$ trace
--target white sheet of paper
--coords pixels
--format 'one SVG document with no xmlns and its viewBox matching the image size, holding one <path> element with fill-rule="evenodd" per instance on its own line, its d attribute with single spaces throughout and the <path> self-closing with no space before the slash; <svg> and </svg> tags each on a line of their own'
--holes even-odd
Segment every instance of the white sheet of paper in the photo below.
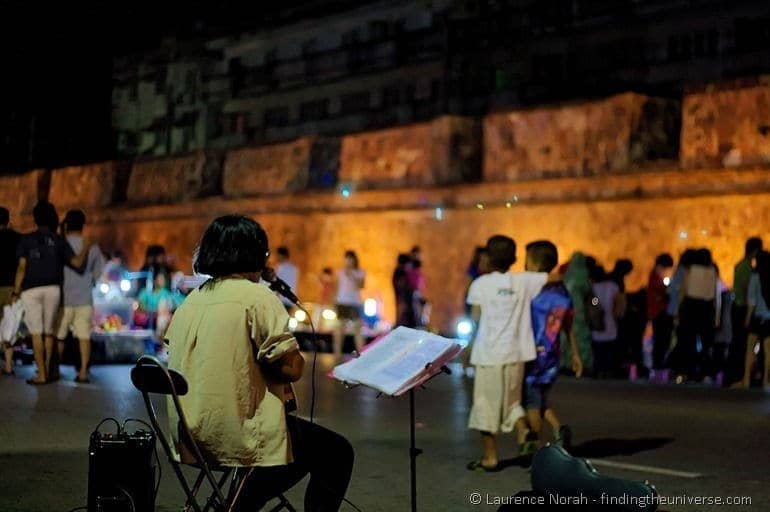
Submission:
<svg viewBox="0 0 770 512">
<path fill-rule="evenodd" d="M 458 345 L 452 340 L 428 332 L 402 327 L 398 327 L 370 349 L 366 351 L 358 358 L 336 367 L 333 372 L 334 378 L 351 383 L 365 385 L 391 395 L 408 388 L 411 383 L 417 382 L 426 371 L 426 366 L 452 351 L 457 350 Z"/>
</svg>

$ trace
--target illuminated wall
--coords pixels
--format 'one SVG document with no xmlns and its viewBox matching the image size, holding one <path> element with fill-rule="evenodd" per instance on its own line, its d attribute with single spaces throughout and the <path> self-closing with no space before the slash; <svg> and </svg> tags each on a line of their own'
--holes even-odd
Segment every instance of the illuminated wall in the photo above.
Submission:
<svg viewBox="0 0 770 512">
<path fill-rule="evenodd" d="M 397 254 L 418 243 L 423 249 L 429 299 L 433 302 L 435 324 L 447 330 L 460 313 L 465 283 L 464 272 L 473 247 L 497 232 L 513 236 L 521 245 L 544 237 L 557 243 L 564 261 L 575 249 L 591 253 L 608 266 L 621 257 L 631 258 L 637 267 L 629 279 L 630 290 L 643 285 L 656 254 L 667 251 L 677 255 L 688 246 L 706 246 L 711 248 L 727 282 L 732 283 L 732 265 L 740 258 L 745 238 L 758 234 L 770 241 L 770 188 L 764 168 L 737 171 L 707 170 L 684 173 L 675 170 L 653 174 L 524 182 L 516 184 L 481 184 L 432 189 L 355 192 L 348 200 L 335 193 L 307 194 L 260 199 L 229 200 L 214 198 L 182 204 L 94 212 L 94 231 L 106 247 L 119 247 L 128 253 L 132 266 L 139 266 L 145 247 L 151 243 L 164 243 L 180 268 L 189 271 L 192 251 L 201 231 L 214 216 L 228 212 L 243 212 L 256 217 L 268 230 L 272 246 L 287 245 L 301 269 L 300 296 L 309 301 L 317 300 L 320 292 L 318 277 L 323 266 L 339 267 L 344 249 L 356 249 L 368 274 L 365 295 L 384 299 L 386 315 L 392 319 L 394 308 L 390 280 Z M 435 206 L 442 205 L 443 220 L 435 220 Z M 520 199 L 506 206 L 506 199 L 515 195 Z M 523 258 L 520 250 L 520 262 L 513 268 L 522 270 Z"/>
<path fill-rule="evenodd" d="M 696 108 L 683 110 L 681 139 L 670 117 L 670 104 L 637 95 L 622 95 L 585 104 L 489 115 L 484 121 L 484 134 L 481 138 L 476 120 L 448 117 L 408 127 L 344 136 L 340 140 L 302 139 L 281 145 L 220 152 L 199 152 L 172 159 L 104 163 L 0 178 L 0 203 L 11 208 L 15 226 L 31 229 L 31 209 L 38 197 L 48 197 L 61 208 L 85 207 L 90 220 L 90 231 L 106 250 L 123 249 L 133 267 L 140 266 L 147 244 L 163 244 L 179 269 L 189 272 L 192 252 L 203 229 L 217 215 L 239 211 L 257 218 L 268 230 L 272 247 L 287 245 L 301 270 L 299 294 L 306 301 L 316 301 L 321 290 L 317 279 L 323 266 L 340 267 L 344 250 L 355 249 L 368 273 L 365 296 L 383 299 L 387 318 L 393 318 L 394 306 L 390 279 L 397 255 L 416 244 L 422 247 L 428 286 L 426 295 L 434 305 L 434 324 L 447 331 L 461 312 L 465 283 L 464 271 L 474 248 L 496 232 L 514 237 L 521 246 L 536 239 L 548 238 L 558 244 L 563 262 L 577 249 L 590 253 L 609 268 L 617 258 L 631 258 L 637 267 L 629 279 L 630 290 L 643 286 L 655 256 L 662 251 L 677 254 L 689 246 L 711 248 L 728 284 L 747 237 L 761 235 L 770 243 L 770 182 L 766 165 L 730 168 L 723 163 L 697 168 L 690 145 L 706 139 L 725 149 L 732 127 L 740 123 L 725 106 L 717 110 L 724 122 L 701 116 Z M 331 169 L 339 183 L 354 182 L 352 194 L 347 198 L 318 178 Z M 742 105 L 761 100 L 767 91 L 753 87 L 736 91 Z M 762 155 L 765 147 L 759 138 L 741 150 Z M 724 97 L 701 96 L 699 105 L 724 104 Z M 763 109 L 751 119 L 761 134 Z M 670 154 L 682 141 L 680 161 Z"/>
</svg>

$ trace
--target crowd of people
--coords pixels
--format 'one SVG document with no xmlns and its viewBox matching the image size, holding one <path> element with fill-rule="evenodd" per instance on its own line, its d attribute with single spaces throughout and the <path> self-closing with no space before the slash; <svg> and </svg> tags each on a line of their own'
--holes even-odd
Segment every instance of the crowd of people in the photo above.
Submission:
<svg viewBox="0 0 770 512">
<path fill-rule="evenodd" d="M 94 292 L 96 283 L 113 284 L 104 295 L 108 299 L 113 294 L 122 297 L 124 293 L 120 288 L 126 274 L 123 254 L 119 250 L 107 257 L 96 243 L 84 235 L 86 216 L 82 210 L 69 210 L 61 221 L 54 205 L 42 200 L 33 209 L 34 231 L 23 235 L 12 229 L 9 211 L 0 206 L 0 309 L 19 300 L 23 305 L 23 324 L 31 339 L 33 356 L 38 374 L 26 382 L 40 386 L 60 379 L 59 366 L 65 351 L 65 341 L 71 336 L 76 340 L 79 356 L 75 381 L 88 384 L 94 313 Z M 132 291 L 136 309 L 132 321 L 156 328 L 162 333 L 170 320 L 171 314 L 183 300 L 182 285 L 172 287 L 173 274 L 162 246 L 152 245 L 147 250 L 145 262 L 139 273 L 148 279 Z M 2 375 L 15 375 L 13 340 L 2 340 L 3 358 Z"/>
<path fill-rule="evenodd" d="M 426 309 L 427 302 L 425 298 L 426 279 L 422 270 L 421 251 L 419 246 L 414 246 L 409 253 L 399 254 L 392 278 L 392 283 L 394 291 L 396 308 L 396 320 L 395 325 L 416 328 L 426 327 L 428 321 L 428 313 Z"/>
<path fill-rule="evenodd" d="M 705 248 L 684 250 L 677 264 L 669 253 L 659 254 L 653 262 L 646 288 L 633 292 L 627 291 L 625 280 L 634 268 L 630 259 L 620 259 L 609 272 L 592 257 L 579 252 L 558 269 L 573 302 L 575 312 L 570 328 L 586 374 L 598 378 L 629 377 L 648 377 L 659 382 L 673 381 L 679 383 L 693 381 L 745 388 L 750 386 L 755 376 L 762 373 L 762 386 L 768 390 L 770 347 L 765 346 L 770 334 L 770 311 L 767 306 L 770 295 L 770 253 L 764 251 L 761 238 L 753 237 L 746 242 L 744 257 L 736 264 L 732 289 L 723 280 L 709 250 Z M 492 271 L 487 247 L 477 247 L 466 271 L 468 290 L 476 279 Z M 570 347 L 566 345 L 561 365 L 567 369 L 571 361 Z"/>
<path fill-rule="evenodd" d="M 631 293 L 626 289 L 625 280 L 634 267 L 629 259 L 617 260 L 610 272 L 588 254 L 574 253 L 568 262 L 556 268 L 575 307 L 569 323 L 584 373 L 599 378 L 624 377 L 649 377 L 658 381 L 702 381 L 747 388 L 761 372 L 763 387 L 769 388 L 770 352 L 765 346 L 770 340 L 770 255 L 757 237 L 746 242 L 744 257 L 736 264 L 732 289 L 723 281 L 708 249 L 686 249 L 676 264 L 671 254 L 660 254 L 654 259 L 646 288 Z M 0 255 L 0 306 L 21 299 L 26 310 L 25 321 L 31 337 L 35 361 L 40 369 L 31 383 L 41 384 L 58 378 L 58 365 L 50 363 L 63 353 L 63 340 L 71 333 L 78 341 L 80 360 L 77 380 L 87 382 L 94 282 L 119 282 L 126 272 L 123 254 L 115 251 L 109 258 L 83 234 L 86 218 L 81 210 L 68 211 L 61 224 L 54 205 L 41 201 L 33 211 L 36 230 L 23 236 L 11 229 L 8 211 L 0 208 L 0 239 L 3 249 Z M 324 268 L 320 276 L 320 305 L 335 309 L 339 321 L 331 339 L 334 354 L 341 355 L 346 325 L 351 325 L 356 350 L 364 346 L 362 330 L 362 292 L 366 277 L 355 252 L 348 250 L 339 269 Z M 150 245 L 140 271 L 149 281 L 134 291 L 138 311 L 133 318 L 139 326 L 152 326 L 161 337 L 188 290 L 175 273 L 162 246 Z M 398 256 L 392 279 L 396 310 L 395 326 L 428 328 L 430 307 L 425 298 L 426 284 L 419 245 Z M 476 247 L 466 271 L 466 295 L 479 277 L 493 272 L 488 247 Z M 276 275 L 296 291 L 300 273 L 286 246 L 276 250 Z M 3 374 L 13 373 L 13 350 L 5 343 Z M 572 346 L 563 342 L 562 367 L 568 370 L 572 363 Z M 281 299 L 288 310 L 292 302 Z M 468 315 L 472 306 L 465 304 Z"/>
</svg>

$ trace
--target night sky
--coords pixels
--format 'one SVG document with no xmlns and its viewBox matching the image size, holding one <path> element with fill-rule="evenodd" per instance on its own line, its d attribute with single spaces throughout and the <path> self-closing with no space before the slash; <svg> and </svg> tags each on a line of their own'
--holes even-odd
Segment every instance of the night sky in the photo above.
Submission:
<svg viewBox="0 0 770 512">
<path fill-rule="evenodd" d="M 18 172 L 30 167 L 49 167 L 113 158 L 113 135 L 110 127 L 112 59 L 116 56 L 156 47 L 164 36 L 175 36 L 185 38 L 208 37 L 258 28 L 272 23 L 335 12 L 349 7 L 356 2 L 295 1 L 291 2 L 173 2 L 138 0 L 130 2 L 44 2 L 14 0 L 0 2 L 0 60 L 3 70 L 0 86 L 0 144 L 0 173 Z M 34 128 L 36 144 L 29 148 L 29 133 Z"/>
</svg>

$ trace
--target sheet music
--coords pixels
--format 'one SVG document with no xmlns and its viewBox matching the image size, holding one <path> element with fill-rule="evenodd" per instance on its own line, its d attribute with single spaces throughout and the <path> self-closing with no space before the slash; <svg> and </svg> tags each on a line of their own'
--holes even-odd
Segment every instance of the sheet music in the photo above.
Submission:
<svg viewBox="0 0 770 512">
<path fill-rule="evenodd" d="M 453 352 L 457 354 L 462 348 L 452 340 L 427 332 L 399 326 L 358 358 L 337 367 L 332 371 L 335 378 L 351 383 L 366 385 L 390 395 L 397 395 L 409 388 L 432 370 L 426 370 L 426 365 L 431 364 Z"/>
</svg>

